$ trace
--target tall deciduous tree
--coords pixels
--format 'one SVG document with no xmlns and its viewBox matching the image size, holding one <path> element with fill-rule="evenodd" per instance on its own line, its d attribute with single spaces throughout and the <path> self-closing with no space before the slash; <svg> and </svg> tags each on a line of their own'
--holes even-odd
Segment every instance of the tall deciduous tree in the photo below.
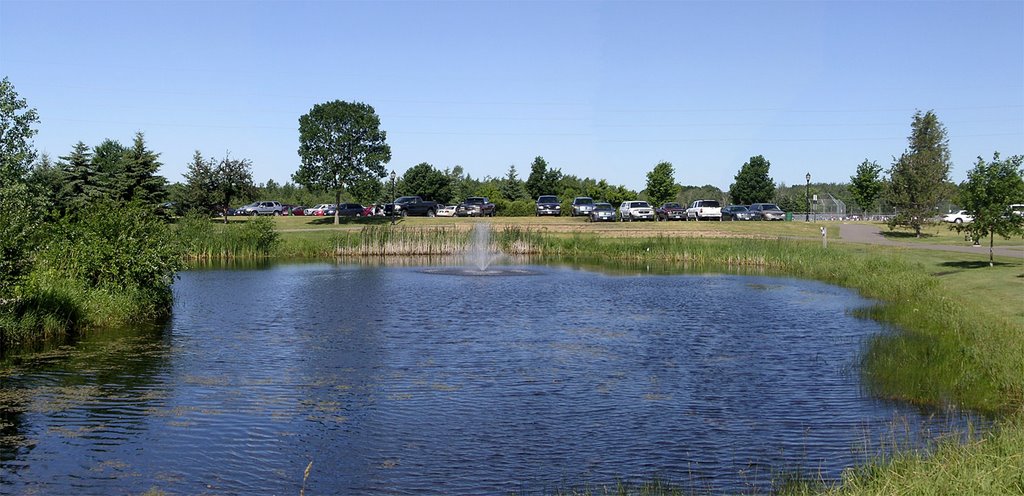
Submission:
<svg viewBox="0 0 1024 496">
<path fill-rule="evenodd" d="M 775 183 L 769 175 L 770 162 L 762 156 L 758 155 L 750 158 L 748 162 L 743 165 L 735 177 L 735 182 L 730 186 L 729 193 L 732 203 L 739 204 L 748 204 L 764 202 L 770 202 L 775 195 Z"/>
<path fill-rule="evenodd" d="M 36 152 L 31 139 L 39 132 L 31 126 L 39 122 L 38 115 L 35 109 L 29 108 L 25 99 L 21 99 L 6 76 L 0 83 L 0 188 L 22 182 L 36 158 Z"/>
<path fill-rule="evenodd" d="M 25 182 L 27 173 L 37 154 L 31 140 L 38 131 L 31 126 L 39 122 L 35 109 L 29 109 L 26 100 L 20 98 L 6 76 L 0 83 L 0 294 L 8 295 L 8 289 L 14 286 L 29 269 L 29 255 L 33 249 L 31 242 L 36 220 L 29 189 Z M 0 296 L 0 307 L 4 307 L 4 298 Z"/>
<path fill-rule="evenodd" d="M 215 186 L 219 193 L 220 209 L 223 214 L 224 223 L 228 223 L 227 212 L 233 200 L 252 193 L 255 189 L 252 174 L 252 162 L 248 159 L 232 159 L 229 151 L 217 164 L 214 168 Z"/>
<path fill-rule="evenodd" d="M 659 206 L 667 202 L 675 200 L 676 196 L 680 189 L 676 184 L 674 176 L 674 169 L 671 163 L 667 162 L 661 162 L 654 167 L 647 175 L 647 197 L 651 204 L 655 206 Z"/>
<path fill-rule="evenodd" d="M 978 240 L 988 235 L 990 247 L 990 266 L 993 265 L 994 237 L 998 235 L 1006 239 L 1016 235 L 1024 235 L 1024 216 L 1010 212 L 1010 204 L 1024 204 L 1024 170 L 1022 166 L 1024 157 L 1017 155 L 1001 161 L 997 151 L 989 163 L 980 157 L 972 170 L 968 172 L 968 179 L 960 185 L 957 204 L 973 213 L 973 222 L 956 224 L 950 228 L 969 233 L 972 238 Z"/>
<path fill-rule="evenodd" d="M 937 204 L 947 192 L 946 184 L 949 180 L 949 172 L 951 167 L 950 152 L 945 128 L 932 111 L 924 113 L 917 111 L 913 117 L 911 134 L 908 138 L 909 147 L 892 165 L 889 171 L 888 201 L 896 210 L 896 214 L 889 222 L 890 228 L 901 226 L 913 229 L 920 238 L 921 228 L 925 221 L 934 215 Z"/>
<path fill-rule="evenodd" d="M 391 151 L 386 142 L 386 132 L 380 129 L 380 120 L 372 106 L 362 103 L 354 103 L 337 100 L 316 105 L 299 119 L 299 145 L 298 153 L 302 162 L 299 169 L 292 177 L 294 181 L 311 189 L 334 191 L 336 203 L 340 203 L 341 192 L 344 187 L 366 177 L 385 177 L 385 166 L 391 160 Z M 336 212 L 335 225 L 340 222 Z"/>
<path fill-rule="evenodd" d="M 873 208 L 882 192 L 883 186 L 880 176 L 882 167 L 875 162 L 865 159 L 857 168 L 856 175 L 851 176 L 851 183 L 850 192 L 854 200 L 860 207 L 862 211 L 866 214 Z"/>
<path fill-rule="evenodd" d="M 402 177 L 403 186 L 405 194 L 417 195 L 429 200 L 445 203 L 449 203 L 453 195 L 452 190 L 451 179 L 443 172 L 435 168 L 431 164 L 423 162 L 407 170 Z"/>
</svg>

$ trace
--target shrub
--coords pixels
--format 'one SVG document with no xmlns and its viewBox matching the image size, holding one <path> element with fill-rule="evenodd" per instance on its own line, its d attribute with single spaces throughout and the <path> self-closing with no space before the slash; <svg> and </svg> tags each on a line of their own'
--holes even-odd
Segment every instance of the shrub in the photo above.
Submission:
<svg viewBox="0 0 1024 496">
<path fill-rule="evenodd" d="M 161 292 L 168 291 L 175 272 L 182 267 L 180 252 L 167 225 L 154 216 L 151 210 L 135 203 L 125 204 L 101 201 L 71 217 L 63 225 L 57 225 L 46 246 L 41 252 L 39 270 L 54 271 L 71 280 L 80 281 L 90 288 L 104 288 L 116 292 L 134 289 Z"/>
<path fill-rule="evenodd" d="M 511 201 L 503 199 L 495 200 L 496 210 L 496 215 L 510 217 L 534 216 L 535 212 L 535 202 L 530 200 L 519 200 Z"/>
</svg>

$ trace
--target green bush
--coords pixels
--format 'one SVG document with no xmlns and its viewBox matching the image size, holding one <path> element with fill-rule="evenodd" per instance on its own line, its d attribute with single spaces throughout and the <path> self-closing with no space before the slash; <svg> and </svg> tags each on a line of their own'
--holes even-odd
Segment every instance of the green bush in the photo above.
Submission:
<svg viewBox="0 0 1024 496">
<path fill-rule="evenodd" d="M 33 229 L 37 227 L 28 200 L 27 189 L 23 186 L 16 185 L 0 188 L 0 294 L 9 292 L 30 269 L 30 255 L 33 249 L 31 241 Z"/>
<path fill-rule="evenodd" d="M 535 202 L 531 200 L 519 200 L 511 201 L 503 199 L 498 199 L 494 201 L 496 208 L 496 216 L 515 217 L 531 216 L 535 215 Z"/>
<path fill-rule="evenodd" d="M 135 289 L 146 291 L 168 292 L 174 273 L 182 267 L 181 255 L 169 228 L 147 208 L 135 203 L 125 204 L 101 201 L 67 219 L 65 223 L 56 225 L 40 256 L 37 270 L 53 271 L 70 280 L 80 281 L 90 288 L 102 288 L 117 292 Z"/>
</svg>

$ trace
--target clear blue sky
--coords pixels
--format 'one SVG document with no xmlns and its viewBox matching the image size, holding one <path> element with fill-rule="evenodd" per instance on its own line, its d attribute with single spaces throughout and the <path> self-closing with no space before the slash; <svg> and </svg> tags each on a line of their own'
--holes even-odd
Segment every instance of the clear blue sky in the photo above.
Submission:
<svg viewBox="0 0 1024 496">
<path fill-rule="evenodd" d="M 145 132 L 150 147 L 161 154 L 164 176 L 179 182 L 194 151 L 252 159 L 256 181 L 288 181 L 299 164 L 297 119 L 315 104 L 336 99 L 369 103 L 378 112 L 394 156 L 388 167 L 400 173 L 422 161 L 443 169 L 461 164 L 472 177 L 503 176 L 513 163 L 524 180 L 535 155 L 568 174 L 601 178 L 639 190 L 657 161 L 672 161 L 680 184 L 729 186 L 741 165 L 753 155 L 765 155 L 775 181 L 800 185 L 809 171 L 813 181 L 846 182 L 862 159 L 876 160 L 885 167 L 905 149 L 913 111 L 934 109 L 949 132 L 954 181 L 962 181 L 978 156 L 1024 154 L 1024 2 L 477 2 L 20 2 L 0 0 L 0 71 L 41 115 L 35 146 L 55 159 L 80 140 L 93 147 L 108 137 L 129 145 L 136 130 Z"/>
</svg>

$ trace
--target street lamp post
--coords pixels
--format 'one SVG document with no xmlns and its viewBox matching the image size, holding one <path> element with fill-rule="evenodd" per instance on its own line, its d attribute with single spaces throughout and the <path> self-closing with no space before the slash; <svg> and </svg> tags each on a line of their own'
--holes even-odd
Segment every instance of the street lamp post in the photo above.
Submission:
<svg viewBox="0 0 1024 496">
<path fill-rule="evenodd" d="M 395 188 L 396 174 L 393 169 L 390 174 L 390 177 L 392 189 L 392 199 L 391 222 L 392 227 L 395 223 L 395 209 L 397 205 L 394 203 L 395 195 Z"/>
<path fill-rule="evenodd" d="M 810 201 L 809 198 L 809 184 L 811 177 L 809 171 L 805 176 L 806 181 L 805 196 L 805 222 L 809 222 Z"/>
</svg>

